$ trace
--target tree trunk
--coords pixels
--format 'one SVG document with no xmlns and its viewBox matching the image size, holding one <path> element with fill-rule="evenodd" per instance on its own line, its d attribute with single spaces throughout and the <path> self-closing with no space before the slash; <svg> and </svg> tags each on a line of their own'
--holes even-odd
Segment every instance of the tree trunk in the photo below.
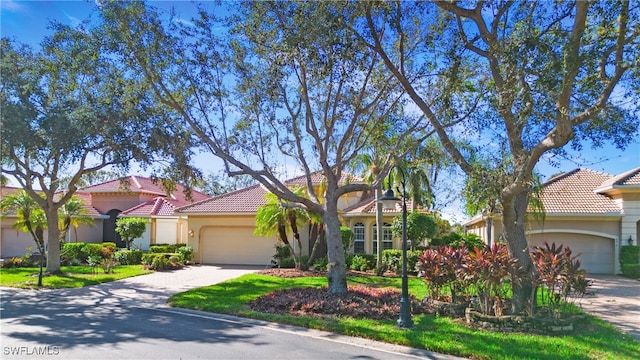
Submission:
<svg viewBox="0 0 640 360">
<path fill-rule="evenodd" d="M 60 258 L 60 232 L 58 226 L 58 220 L 57 209 L 45 209 L 48 229 L 47 230 L 48 235 L 46 271 L 48 273 L 59 273 L 61 265 Z"/>
<path fill-rule="evenodd" d="M 381 238 L 382 240 L 383 226 L 383 204 L 379 202 L 379 199 L 382 198 L 383 193 L 382 192 L 382 183 L 376 189 L 376 222 L 377 224 L 376 229 L 378 242 L 377 251 L 377 269 L 375 270 L 379 271 L 382 266 L 382 243 Z"/>
<path fill-rule="evenodd" d="M 338 218 L 337 205 L 337 199 L 328 194 L 326 204 L 327 208 L 323 216 L 326 227 L 327 250 L 328 260 L 328 269 L 327 273 L 328 283 L 328 292 L 331 294 L 342 294 L 347 293 L 346 268 L 345 263 L 345 255 L 340 228 L 340 223 Z"/>
<path fill-rule="evenodd" d="M 502 199 L 503 209 L 502 225 L 503 225 L 505 239 L 510 255 L 518 260 L 518 264 L 522 269 L 521 273 L 518 279 L 514 279 L 512 286 L 513 293 L 512 304 L 512 309 L 514 314 L 524 313 L 527 309 L 531 308 L 531 301 L 535 300 L 532 296 L 532 278 L 533 264 L 529 254 L 529 250 L 525 235 L 525 226 L 524 219 L 528 204 L 528 193 L 524 190 L 511 195 L 503 195 Z"/>
<path fill-rule="evenodd" d="M 321 244 L 324 240 L 324 228 L 323 224 L 312 223 L 310 226 L 310 235 L 309 240 L 313 245 L 308 261 L 302 265 L 302 270 L 308 270 L 311 264 L 313 264 L 318 257 L 318 250 Z M 323 250 L 323 252 L 327 252 Z"/>
</svg>

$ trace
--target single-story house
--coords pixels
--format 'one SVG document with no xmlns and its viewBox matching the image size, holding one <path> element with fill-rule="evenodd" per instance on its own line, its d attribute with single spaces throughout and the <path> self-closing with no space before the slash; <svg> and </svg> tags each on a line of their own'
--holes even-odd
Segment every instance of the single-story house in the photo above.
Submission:
<svg viewBox="0 0 640 360">
<path fill-rule="evenodd" d="M 196 262 L 207 264 L 240 264 L 269 265 L 271 261 L 277 241 L 275 237 L 268 238 L 254 235 L 257 208 L 265 203 L 265 195 L 269 192 L 264 187 L 258 184 L 177 209 L 176 213 L 187 216 L 189 237 L 187 243 L 193 247 Z M 377 244 L 376 237 L 376 202 L 372 191 L 348 193 L 341 198 L 338 205 L 343 225 L 351 228 L 354 232 L 355 238 L 353 252 L 375 254 Z M 402 213 L 399 204 L 396 210 L 384 210 L 383 247 L 386 249 L 401 248 L 401 240 L 393 239 L 390 228 L 393 217 Z M 301 228 L 302 255 L 309 255 L 313 246 L 310 242 L 308 229 Z M 306 184 L 306 177 L 302 176 L 286 181 L 287 186 L 302 186 Z M 312 184 L 318 190 L 322 186 L 323 176 L 319 173 L 312 173 Z M 363 180 L 351 175 L 344 175 L 342 181 L 358 182 Z"/>
<path fill-rule="evenodd" d="M 124 178 L 109 181 L 80 189 L 76 192 L 77 196 L 84 201 L 87 214 L 93 218 L 94 226 L 82 225 L 74 230 L 70 230 L 66 241 L 91 243 L 114 242 L 121 247 L 126 246 L 115 231 L 115 222 L 118 217 L 140 217 L 149 219 L 146 231 L 142 238 L 134 241 L 134 247 L 146 250 L 152 244 L 164 244 L 185 243 L 187 238 L 186 217 L 173 212 L 177 208 L 210 198 L 207 194 L 192 190 L 190 198 L 185 195 L 185 186 L 177 184 L 175 190 L 168 194 L 162 187 L 159 181 L 148 178 L 136 176 L 129 176 Z M 17 219 L 15 215 L 9 214 L 1 219 L 0 246 L 0 257 L 4 258 L 24 255 L 27 247 L 36 248 L 30 234 L 14 229 L 13 225 Z M 1 188 L 0 196 L 19 191 L 19 188 Z"/>
<path fill-rule="evenodd" d="M 616 274 L 620 272 L 618 259 L 621 245 L 637 245 L 640 234 L 640 167 L 618 175 L 611 175 L 583 168 L 574 170 L 550 179 L 542 185 L 542 194 L 541 198 L 545 213 L 544 220 L 537 220 L 531 215 L 527 226 L 526 235 L 529 246 L 539 246 L 546 242 L 566 245 L 570 247 L 574 254 L 581 254 L 579 258 L 584 269 L 593 274 Z M 491 238 L 487 236 L 487 217 L 480 214 L 464 224 L 467 231 L 478 235 L 487 243 L 499 242 L 502 236 L 501 218 L 499 214 L 493 215 Z"/>
</svg>

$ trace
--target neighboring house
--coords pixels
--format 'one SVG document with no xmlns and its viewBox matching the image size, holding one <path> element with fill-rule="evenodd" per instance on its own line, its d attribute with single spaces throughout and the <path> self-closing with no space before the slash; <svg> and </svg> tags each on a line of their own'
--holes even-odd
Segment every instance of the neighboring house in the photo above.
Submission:
<svg viewBox="0 0 640 360">
<path fill-rule="evenodd" d="M 147 230 L 141 239 L 135 241 L 133 246 L 147 250 L 150 244 L 183 243 L 193 246 L 196 263 L 208 264 L 269 265 L 275 252 L 276 237 L 266 238 L 254 234 L 258 206 L 265 204 L 265 196 L 268 192 L 262 185 L 255 185 L 214 197 L 193 190 L 191 201 L 184 194 L 184 187 L 178 185 L 176 191 L 168 195 L 162 189 L 161 185 L 142 177 L 131 176 L 107 182 L 81 189 L 76 193 L 85 201 L 87 210 L 95 220 L 95 227 L 81 226 L 76 233 L 72 230 L 67 241 L 77 241 L 97 243 L 107 241 L 115 242 L 120 246 L 124 246 L 115 232 L 115 220 L 119 217 L 142 217 L 150 219 Z M 353 252 L 375 254 L 377 249 L 376 232 L 376 202 L 372 191 L 348 193 L 340 199 L 338 206 L 341 212 L 342 224 L 354 230 L 355 238 Z M 2 257 L 19 256 L 23 255 L 27 246 L 34 246 L 29 234 L 10 229 L 16 218 L 9 216 L 2 221 Z M 393 239 L 390 228 L 393 218 L 402 212 L 399 204 L 395 210 L 384 210 L 383 236 L 382 245 L 384 249 L 401 249 L 401 239 Z M 309 240 L 309 226 L 300 228 L 303 255 L 309 255 L 313 246 Z M 323 194 L 324 178 L 320 173 L 313 173 L 311 180 L 317 194 Z M 291 187 L 306 186 L 306 177 L 302 176 L 286 181 L 286 185 Z M 359 178 L 346 174 L 340 182 L 362 182 Z M 409 199 L 408 208 L 412 207 Z"/>
<path fill-rule="evenodd" d="M 265 195 L 269 192 L 262 185 L 254 185 L 249 187 L 215 197 L 178 209 L 176 213 L 188 215 L 188 244 L 194 247 L 195 262 L 207 264 L 238 264 L 269 265 L 271 261 L 277 241 L 275 237 L 267 238 L 254 235 L 257 208 L 265 203 Z M 338 203 L 343 223 L 354 231 L 355 236 L 354 253 L 375 253 L 376 246 L 375 235 L 376 217 L 375 200 L 371 192 L 356 192 L 344 195 Z M 396 211 L 384 211 L 383 245 L 385 249 L 392 248 L 401 249 L 401 240 L 394 240 L 391 235 L 390 226 L 393 218 L 402 212 L 399 205 Z M 303 255 L 309 255 L 313 246 L 309 241 L 308 226 L 300 228 Z M 313 173 L 311 180 L 317 194 L 322 194 L 323 176 L 319 173 Z M 292 187 L 306 185 L 306 177 L 303 176 L 286 181 L 286 185 Z M 351 175 L 344 175 L 340 182 L 360 182 L 363 180 Z"/>
<path fill-rule="evenodd" d="M 77 191 L 76 195 L 84 201 L 87 212 L 94 220 L 94 226 L 81 225 L 77 230 L 71 230 L 66 241 L 71 242 L 84 242 L 89 243 L 114 242 L 121 247 L 125 247 L 124 243 L 115 231 L 117 217 L 143 217 L 149 220 L 146 231 L 142 239 L 134 240 L 134 247 L 146 250 L 150 244 L 162 244 L 185 243 L 187 238 L 186 218 L 175 214 L 174 209 L 210 198 L 209 195 L 193 190 L 189 200 L 185 194 L 185 187 L 177 183 L 175 191 L 168 194 L 163 190 L 160 182 L 155 182 L 149 178 L 134 176 L 129 176 L 124 178 L 113 180 L 84 188 Z M 0 258 L 25 255 L 26 247 L 35 247 L 30 234 L 11 228 L 16 220 L 15 215 L 8 215 L 2 219 L 2 226 L 0 236 Z M 14 188 L 2 188 L 3 194 L 21 190 Z"/>
<path fill-rule="evenodd" d="M 528 243 L 532 246 L 539 246 L 546 242 L 566 245 L 570 247 L 574 254 L 581 254 L 579 258 L 584 269 L 593 274 L 616 274 L 620 272 L 618 258 L 621 245 L 637 245 L 640 234 L 640 167 L 615 176 L 587 169 L 577 169 L 555 177 L 544 183 L 542 189 L 542 201 L 545 212 L 544 220 L 535 220 L 533 216 L 529 216 L 526 233 Z M 487 243 L 487 219 L 480 214 L 465 224 L 467 231 L 478 235 Z M 502 232 L 499 214 L 494 216 L 491 242 L 500 241 Z"/>
</svg>

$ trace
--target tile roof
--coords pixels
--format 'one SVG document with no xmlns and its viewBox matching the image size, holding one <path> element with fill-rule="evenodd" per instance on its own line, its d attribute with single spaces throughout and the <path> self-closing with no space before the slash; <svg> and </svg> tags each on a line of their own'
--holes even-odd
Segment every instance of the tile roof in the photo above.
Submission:
<svg viewBox="0 0 640 360">
<path fill-rule="evenodd" d="M 594 214 L 620 213 L 622 209 L 609 197 L 593 191 L 613 176 L 611 175 L 587 169 L 576 169 L 553 178 L 543 184 L 542 200 L 546 214 L 559 213 Z"/>
<path fill-rule="evenodd" d="M 252 213 L 256 212 L 258 207 L 265 204 L 265 195 L 269 192 L 259 184 L 217 196 L 189 205 L 180 208 L 175 211 L 182 213 Z"/>
<path fill-rule="evenodd" d="M 130 192 L 157 195 L 154 199 L 140 204 L 123 211 L 124 214 L 131 215 L 172 215 L 175 209 L 181 207 L 196 203 L 211 198 L 210 196 L 201 192 L 195 190 L 191 190 L 191 199 L 187 199 L 185 192 L 186 188 L 180 184 L 175 184 L 176 188 L 172 193 L 168 194 L 162 187 L 161 181 L 143 177 L 135 176 L 128 176 L 128 177 L 105 182 L 84 188 L 80 191 L 90 193 Z"/>
<path fill-rule="evenodd" d="M 633 169 L 624 173 L 613 177 L 603 182 L 600 186 L 596 191 L 598 191 L 603 188 L 619 186 L 629 186 L 640 185 L 640 167 Z"/>
<path fill-rule="evenodd" d="M 354 183 L 358 183 L 363 181 L 363 179 L 359 177 L 349 173 L 343 171 L 339 180 L 339 184 Z M 301 185 L 305 186 L 307 183 L 307 175 L 303 175 L 298 177 L 291 179 L 285 181 L 285 185 Z M 310 174 L 312 183 L 313 185 L 320 184 L 325 180 L 324 171 L 317 171 Z"/>
<path fill-rule="evenodd" d="M 155 198 L 155 199 L 145 202 L 124 211 L 120 214 L 127 215 L 131 215 L 142 216 L 146 215 L 169 216 L 174 215 L 174 213 L 176 206 L 166 199 L 160 197 Z"/>
</svg>

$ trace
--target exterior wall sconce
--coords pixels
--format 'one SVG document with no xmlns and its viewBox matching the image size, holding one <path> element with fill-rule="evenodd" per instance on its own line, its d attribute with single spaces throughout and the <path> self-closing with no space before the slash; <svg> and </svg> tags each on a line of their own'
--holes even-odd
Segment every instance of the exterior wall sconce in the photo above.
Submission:
<svg viewBox="0 0 640 360">
<path fill-rule="evenodd" d="M 631 235 L 630 235 L 627 240 L 628 242 L 628 244 L 629 246 L 633 245 L 633 240 Z"/>
<path fill-rule="evenodd" d="M 193 229 L 190 229 L 188 232 L 189 236 L 193 238 L 195 234 Z"/>
</svg>

